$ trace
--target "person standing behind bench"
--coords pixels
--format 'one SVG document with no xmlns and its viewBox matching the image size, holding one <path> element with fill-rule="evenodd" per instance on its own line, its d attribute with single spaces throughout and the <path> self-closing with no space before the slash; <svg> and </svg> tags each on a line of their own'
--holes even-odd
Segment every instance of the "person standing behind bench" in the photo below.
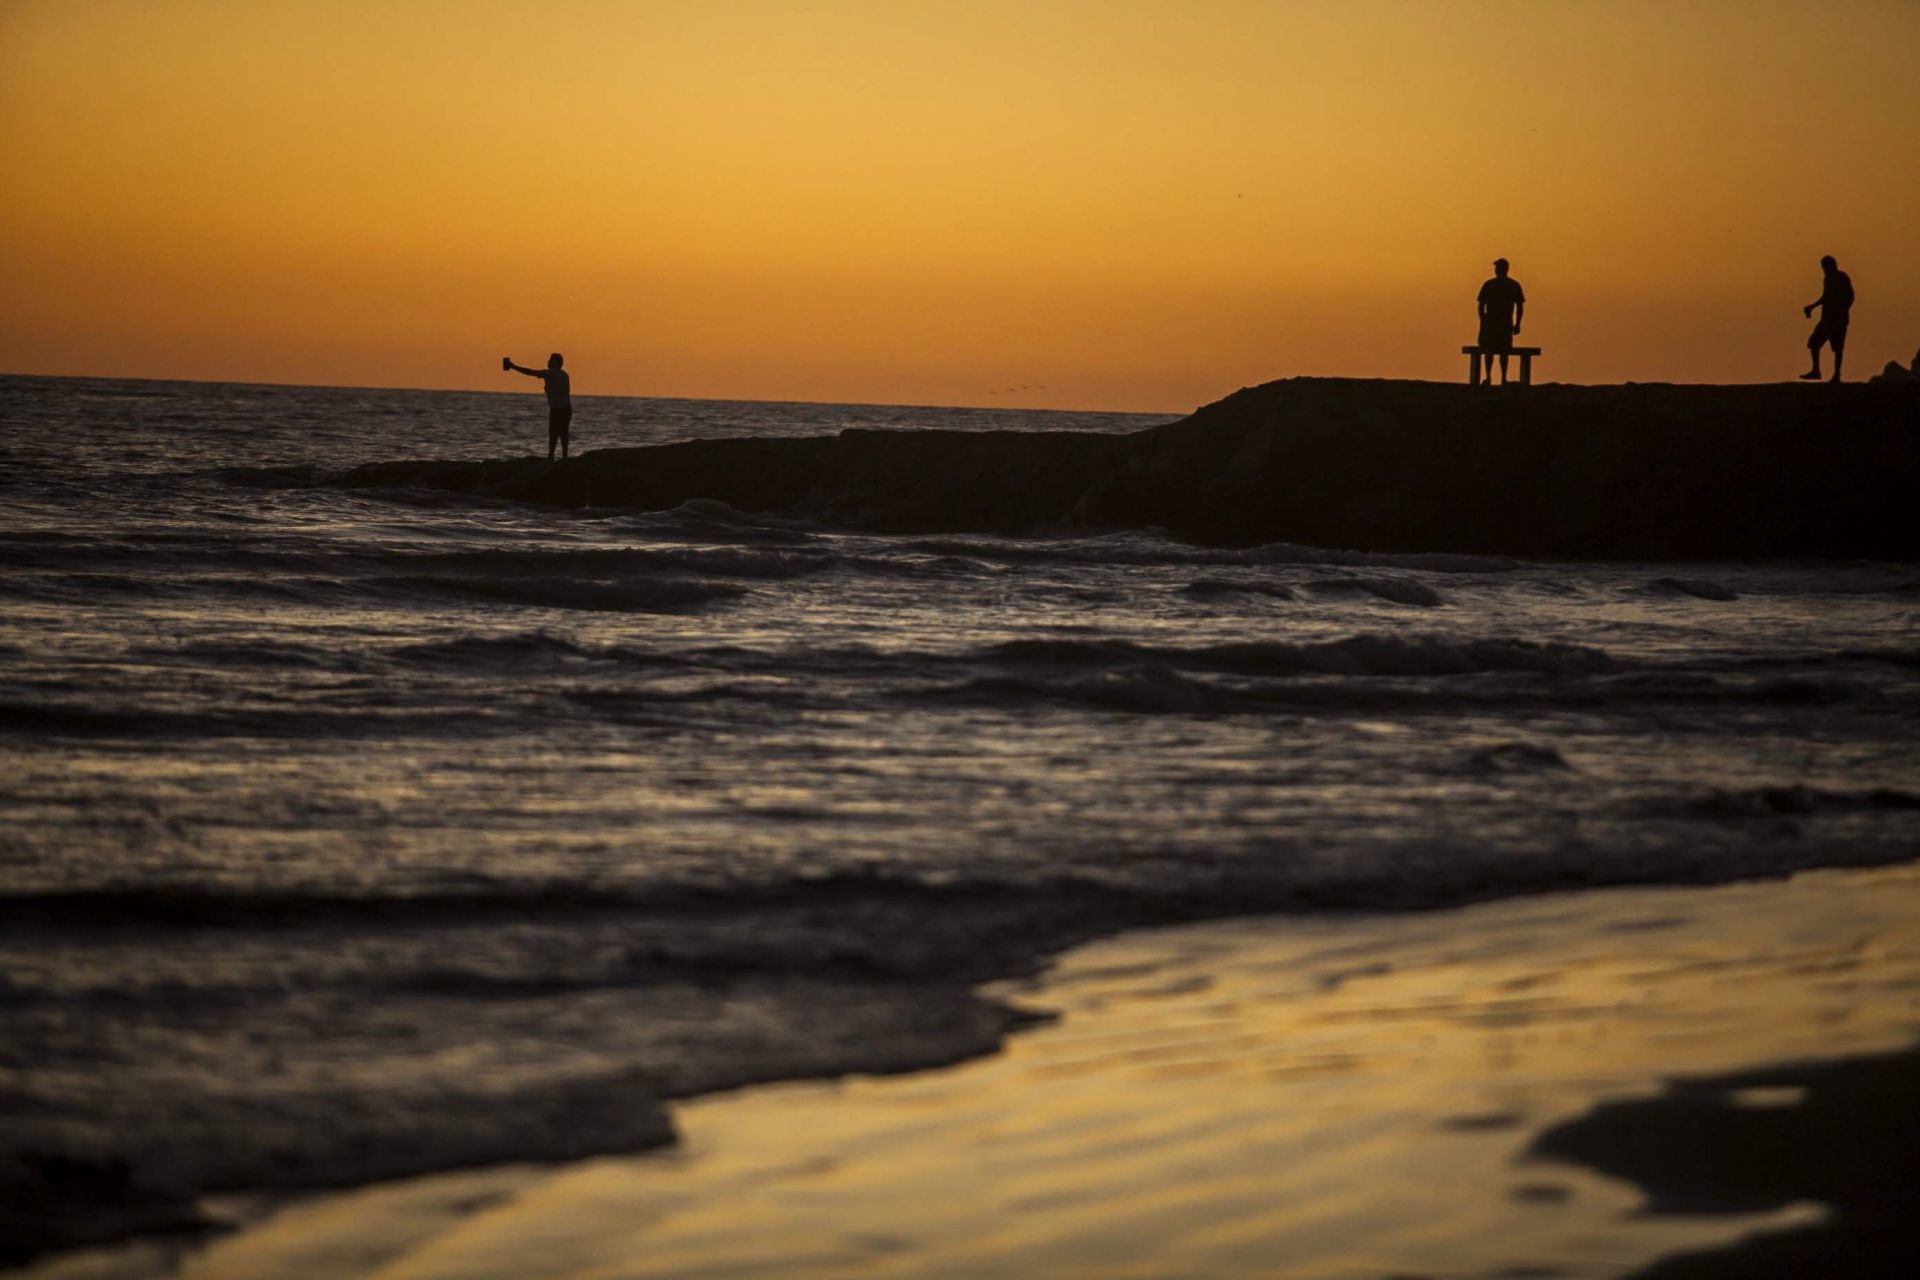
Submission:
<svg viewBox="0 0 1920 1280">
<path fill-rule="evenodd" d="M 1480 359 L 1485 361 L 1485 383 L 1491 385 L 1493 355 L 1498 354 L 1502 384 L 1506 384 L 1508 376 L 1508 359 L 1514 335 L 1520 332 L 1525 300 L 1521 286 L 1508 275 L 1509 263 L 1505 258 L 1494 260 L 1495 276 L 1484 283 L 1478 295 Z"/>
<path fill-rule="evenodd" d="M 1820 349 L 1823 344 L 1831 346 L 1834 362 L 1832 381 L 1839 382 L 1851 307 L 1854 301 L 1854 292 L 1849 276 L 1838 269 L 1836 258 L 1829 255 L 1819 260 L 1824 276 L 1823 292 L 1819 299 L 1803 308 L 1803 315 L 1810 317 L 1815 307 L 1821 308 L 1821 318 L 1807 341 L 1813 362 L 1810 371 L 1799 376 L 1804 380 L 1817 380 L 1821 378 Z"/>
<path fill-rule="evenodd" d="M 512 362 L 511 357 L 503 357 L 502 369 L 542 379 L 549 408 L 549 462 L 553 461 L 557 444 L 561 458 L 567 457 L 570 445 L 570 424 L 572 413 L 570 394 L 570 376 L 563 368 L 563 355 L 554 352 L 549 358 L 547 369 L 541 370 L 520 366 Z"/>
</svg>

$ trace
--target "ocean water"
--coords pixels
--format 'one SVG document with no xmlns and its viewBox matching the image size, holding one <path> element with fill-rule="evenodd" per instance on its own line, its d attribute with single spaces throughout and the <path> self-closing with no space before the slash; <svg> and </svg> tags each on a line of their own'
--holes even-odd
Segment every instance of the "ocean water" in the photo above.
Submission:
<svg viewBox="0 0 1920 1280">
<path fill-rule="evenodd" d="M 438 491 L 332 487 L 346 468 L 383 459 L 512 457 L 545 445 L 537 396 L 14 378 L 0 380 L 0 1184 L 14 1251 L 190 1222 L 200 1193 L 347 1184 L 436 1169 L 637 1148 L 672 1136 L 665 1100 L 756 1080 L 921 1066 L 991 1049 L 1022 1018 L 974 992 L 1074 941 L 1135 925 L 1226 914 L 1440 908 L 1497 896 L 1620 884 L 1707 883 L 1920 854 L 1920 566 L 1898 563 L 1586 564 L 1294 546 L 1197 547 L 1146 528 L 1034 536 L 876 536 L 696 501 L 669 511 L 547 510 Z M 1130 431 L 1166 418 L 1101 414 L 582 398 L 576 449 L 865 428 Z"/>
</svg>

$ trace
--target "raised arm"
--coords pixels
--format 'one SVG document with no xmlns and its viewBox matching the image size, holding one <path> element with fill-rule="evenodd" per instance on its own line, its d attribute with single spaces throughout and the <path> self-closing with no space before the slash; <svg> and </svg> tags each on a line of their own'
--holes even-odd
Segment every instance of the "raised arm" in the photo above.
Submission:
<svg viewBox="0 0 1920 1280">
<path fill-rule="evenodd" d="M 503 358 L 503 369 L 545 380 L 547 371 L 543 369 L 537 369 L 525 367 L 512 362 L 510 358 Z"/>
</svg>

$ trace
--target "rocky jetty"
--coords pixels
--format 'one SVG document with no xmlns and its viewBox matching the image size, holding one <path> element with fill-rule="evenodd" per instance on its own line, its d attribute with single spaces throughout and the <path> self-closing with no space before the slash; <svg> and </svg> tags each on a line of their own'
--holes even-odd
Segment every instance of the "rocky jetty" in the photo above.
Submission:
<svg viewBox="0 0 1920 1280">
<path fill-rule="evenodd" d="M 792 439 L 726 439 L 588 452 L 568 461 L 390 462 L 358 467 L 333 481 L 348 487 L 431 487 L 568 507 L 670 508 L 693 499 L 871 531 L 1039 533 L 1157 527 L 1193 541 L 1234 545 L 1279 541 L 1378 551 L 1446 551 L 1558 558 L 1643 560 L 1799 556 L 1920 558 L 1920 383 L 1479 387 L 1423 382 L 1297 378 L 1245 389 L 1173 423 L 1130 434 L 846 430 L 833 436 Z"/>
<path fill-rule="evenodd" d="M 1889 361 L 1883 368 L 1882 372 L 1870 380 L 1875 382 L 1888 381 L 1907 381 L 1920 380 L 1920 350 L 1917 350 L 1912 362 L 1904 367 L 1896 361 Z"/>
</svg>

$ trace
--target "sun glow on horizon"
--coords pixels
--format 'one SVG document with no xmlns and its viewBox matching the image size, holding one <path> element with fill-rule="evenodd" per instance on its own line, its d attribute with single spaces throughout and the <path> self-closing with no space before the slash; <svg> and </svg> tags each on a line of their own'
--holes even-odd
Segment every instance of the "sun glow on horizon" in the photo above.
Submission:
<svg viewBox="0 0 1920 1280">
<path fill-rule="evenodd" d="M 0 368 L 25 372 L 500 389 L 498 359 L 565 351 L 583 394 L 1184 410 L 1244 384 L 1297 374 L 1455 378 L 1489 259 L 1504 254 L 1529 293 L 1525 340 L 1546 346 L 1541 379 L 1731 381 L 1787 379 L 1800 369 L 1821 253 L 1834 252 L 1860 289 L 1847 370 L 1858 379 L 1920 347 L 1920 271 L 1910 225 L 1920 201 L 1920 7 L 1887 1 L 1827 12 L 1777 2 L 1612 5 L 1164 3 L 505 3 L 80 5 L 0 2 L 0 152 L 13 188 L 0 211 Z"/>
</svg>

